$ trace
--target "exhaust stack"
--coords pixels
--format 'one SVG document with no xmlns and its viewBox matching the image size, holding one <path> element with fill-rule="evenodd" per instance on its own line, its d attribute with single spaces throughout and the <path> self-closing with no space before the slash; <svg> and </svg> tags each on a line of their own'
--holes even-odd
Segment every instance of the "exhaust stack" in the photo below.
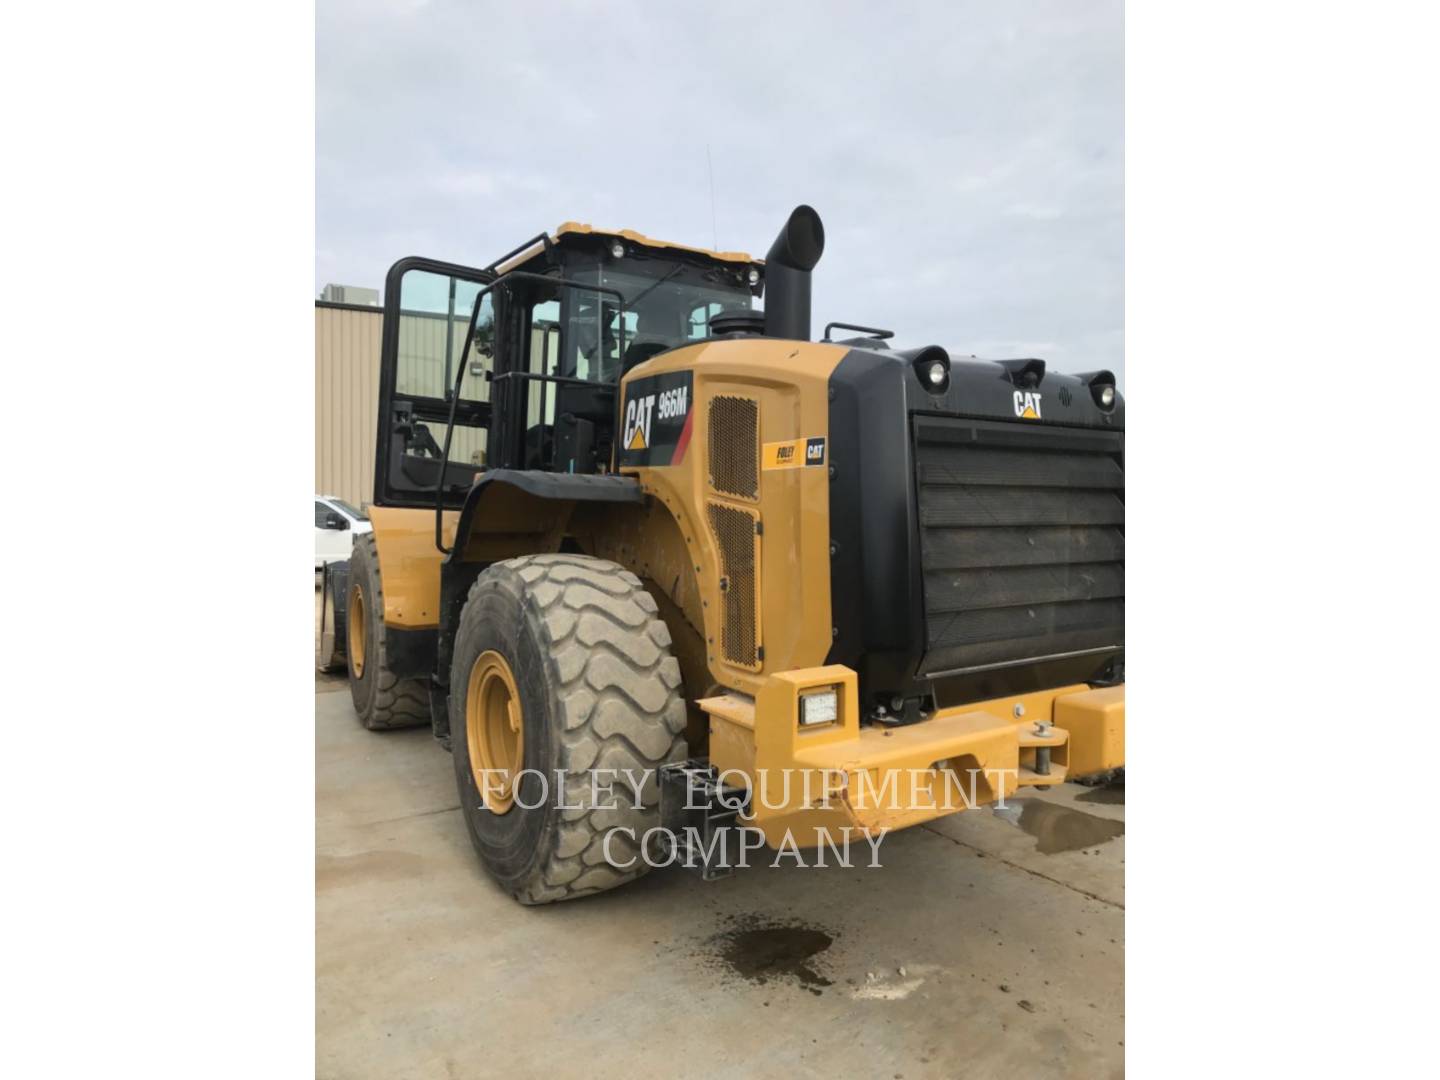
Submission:
<svg viewBox="0 0 1440 1080">
<path fill-rule="evenodd" d="M 817 212 L 808 205 L 800 205 L 793 211 L 766 255 L 765 264 L 765 335 L 770 337 L 809 341 L 811 333 L 811 272 L 823 253 L 824 245 L 823 225 Z"/>
</svg>

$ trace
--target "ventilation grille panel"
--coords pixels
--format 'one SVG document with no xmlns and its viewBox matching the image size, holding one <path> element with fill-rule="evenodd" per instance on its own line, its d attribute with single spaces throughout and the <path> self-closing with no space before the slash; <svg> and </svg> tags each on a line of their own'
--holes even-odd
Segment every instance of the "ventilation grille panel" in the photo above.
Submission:
<svg viewBox="0 0 1440 1080">
<path fill-rule="evenodd" d="M 723 619 L 721 630 L 722 655 L 727 663 L 754 670 L 759 668 L 761 659 L 758 619 L 758 583 L 757 564 L 759 538 L 757 532 L 758 515 L 754 511 L 711 501 L 708 505 L 709 522 L 720 552 Z"/>
<path fill-rule="evenodd" d="M 926 417 L 915 420 L 915 459 L 928 652 L 921 664 L 921 674 L 1019 664 L 1078 652 L 1118 650 L 1124 646 L 1124 497 L 1123 436 L 1117 433 L 1015 423 Z"/>
<path fill-rule="evenodd" d="M 758 401 L 749 398 L 733 396 L 717 396 L 711 399 L 709 407 L 709 475 L 711 488 L 718 493 L 751 500 L 758 500 L 758 468 L 759 456 L 758 433 Z"/>
</svg>

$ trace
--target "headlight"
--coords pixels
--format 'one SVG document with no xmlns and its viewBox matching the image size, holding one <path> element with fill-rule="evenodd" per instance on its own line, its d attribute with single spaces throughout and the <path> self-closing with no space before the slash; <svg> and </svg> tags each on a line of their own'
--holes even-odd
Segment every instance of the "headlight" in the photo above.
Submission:
<svg viewBox="0 0 1440 1080">
<path fill-rule="evenodd" d="M 1107 370 L 1085 373 L 1080 377 L 1085 380 L 1094 402 L 1101 409 L 1107 412 L 1115 407 L 1117 400 L 1116 378 L 1113 373 Z"/>
<path fill-rule="evenodd" d="M 932 345 L 914 349 L 902 350 L 897 354 L 911 363 L 916 378 L 924 390 L 931 395 L 944 395 L 949 389 L 951 361 L 949 354 L 941 347 Z"/>
<path fill-rule="evenodd" d="M 838 716 L 838 687 L 830 687 L 802 693 L 799 698 L 799 725 L 804 728 L 837 722 Z"/>
<path fill-rule="evenodd" d="M 758 269 L 759 268 L 751 267 L 748 272 L 747 276 L 748 284 L 754 286 L 758 284 L 760 279 L 760 273 Z"/>
<path fill-rule="evenodd" d="M 616 259 L 624 257 L 625 251 L 623 244 L 617 240 L 612 243 L 610 250 L 612 257 Z"/>
</svg>

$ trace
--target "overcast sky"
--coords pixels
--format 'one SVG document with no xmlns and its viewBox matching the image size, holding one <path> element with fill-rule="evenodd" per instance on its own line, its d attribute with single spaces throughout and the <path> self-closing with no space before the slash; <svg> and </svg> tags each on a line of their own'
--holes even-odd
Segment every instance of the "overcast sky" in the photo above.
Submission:
<svg viewBox="0 0 1440 1080">
<path fill-rule="evenodd" d="M 388 265 L 412 253 L 481 266 L 527 238 L 570 219 L 762 256 L 792 206 L 808 201 L 825 220 L 827 246 L 813 285 L 815 327 L 834 319 L 890 328 L 901 345 L 931 344 L 991 358 L 1041 356 L 1063 371 L 1106 367 L 1123 375 L 1123 4 L 1117 0 L 1001 0 L 887 5 L 730 0 L 720 5 L 664 2 L 523 3 L 320 0 L 317 13 L 317 291 L 328 282 L 381 288 Z"/>
</svg>

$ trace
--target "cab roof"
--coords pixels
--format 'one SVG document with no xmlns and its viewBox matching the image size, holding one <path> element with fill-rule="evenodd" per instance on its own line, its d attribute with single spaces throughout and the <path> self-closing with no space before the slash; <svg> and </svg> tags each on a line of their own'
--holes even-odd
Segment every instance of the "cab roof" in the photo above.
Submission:
<svg viewBox="0 0 1440 1080">
<path fill-rule="evenodd" d="M 675 250 L 698 254 L 723 263 L 751 265 L 763 265 L 763 260 L 757 259 L 742 251 L 715 251 L 654 238 L 630 229 L 613 230 L 598 228 L 586 223 L 567 221 L 558 226 L 550 239 L 552 243 L 558 243 L 567 235 L 580 236 L 614 237 L 632 244 L 658 250 Z M 532 258 L 544 241 L 538 238 L 535 242 L 494 266 L 495 271 L 503 273 Z"/>
</svg>

